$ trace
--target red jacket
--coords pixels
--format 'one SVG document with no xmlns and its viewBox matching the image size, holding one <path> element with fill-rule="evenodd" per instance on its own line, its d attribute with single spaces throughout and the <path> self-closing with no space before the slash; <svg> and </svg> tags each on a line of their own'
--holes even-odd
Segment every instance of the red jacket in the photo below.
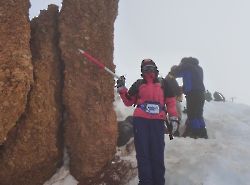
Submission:
<svg viewBox="0 0 250 185">
<path fill-rule="evenodd" d="M 168 86 L 164 80 L 164 84 L 165 82 L 164 89 L 158 79 L 156 80 L 155 80 L 151 77 L 149 77 L 143 80 L 139 80 L 133 84 L 129 90 L 129 91 L 124 87 L 118 91 L 123 101 L 126 106 L 132 106 L 133 104 L 137 105 L 141 105 L 145 103 L 146 102 L 157 102 L 162 108 L 166 106 L 166 110 L 170 117 L 171 116 L 177 116 L 176 105 L 176 100 L 174 94 Z M 166 118 L 166 112 L 162 109 L 159 110 L 161 111 L 157 114 L 153 114 L 146 112 L 141 108 L 137 106 L 134 112 L 133 116 L 136 117 L 140 117 L 150 119 L 158 119 L 162 120 Z"/>
</svg>

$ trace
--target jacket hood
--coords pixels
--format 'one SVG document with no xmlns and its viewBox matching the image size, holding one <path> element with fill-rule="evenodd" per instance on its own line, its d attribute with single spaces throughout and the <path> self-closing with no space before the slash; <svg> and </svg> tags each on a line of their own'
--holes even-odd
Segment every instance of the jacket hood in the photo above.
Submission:
<svg viewBox="0 0 250 185">
<path fill-rule="evenodd" d="M 198 59 L 197 58 L 189 57 L 184 57 L 183 59 L 182 57 L 181 64 L 187 64 L 198 65 L 199 63 Z"/>
</svg>

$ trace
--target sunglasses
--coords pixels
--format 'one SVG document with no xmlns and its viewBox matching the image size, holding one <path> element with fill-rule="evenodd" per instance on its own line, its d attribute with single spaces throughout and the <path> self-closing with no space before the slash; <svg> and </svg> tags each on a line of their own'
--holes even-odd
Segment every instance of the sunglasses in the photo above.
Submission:
<svg viewBox="0 0 250 185">
<path fill-rule="evenodd" d="M 142 67 L 142 72 L 155 72 L 156 71 L 156 67 L 153 65 L 144 65 L 146 66 Z"/>
</svg>

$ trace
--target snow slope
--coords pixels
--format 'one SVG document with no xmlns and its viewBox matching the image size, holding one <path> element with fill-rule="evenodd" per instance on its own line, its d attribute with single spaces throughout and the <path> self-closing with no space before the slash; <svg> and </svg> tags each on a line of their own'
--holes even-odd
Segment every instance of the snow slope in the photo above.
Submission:
<svg viewBox="0 0 250 185">
<path fill-rule="evenodd" d="M 166 144 L 165 155 L 165 159 L 166 171 L 165 175 L 166 179 L 166 185 L 250 185 L 250 107 L 242 104 L 237 104 L 230 102 L 215 102 L 206 102 L 204 109 L 204 117 L 206 121 L 209 139 L 174 138 L 171 142 L 166 135 L 165 140 Z M 67 168 L 63 166 L 53 178 L 43 185 L 76 185 L 77 181 L 71 176 Z M 138 181 L 137 177 L 129 181 L 128 185 L 137 185 Z M 135 161 L 135 151 L 131 155 L 123 158 L 129 160 Z M 122 105 L 115 108 L 123 109 Z M 121 113 L 125 114 L 125 111 L 118 111 Z M 132 114 L 130 110 L 128 114 Z M 56 181 L 60 178 L 59 182 Z"/>
</svg>

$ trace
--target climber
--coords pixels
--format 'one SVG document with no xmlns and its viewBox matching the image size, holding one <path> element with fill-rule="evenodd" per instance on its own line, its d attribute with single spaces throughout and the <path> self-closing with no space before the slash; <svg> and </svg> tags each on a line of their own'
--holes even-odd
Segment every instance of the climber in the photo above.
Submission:
<svg viewBox="0 0 250 185">
<path fill-rule="evenodd" d="M 125 85 L 125 77 L 120 77 L 117 81 L 117 90 L 126 106 L 130 106 L 135 105 L 136 107 L 133 114 L 133 119 L 134 141 L 138 166 L 139 185 L 153 184 L 156 185 L 165 185 L 165 179 L 164 150 L 165 146 L 164 137 L 165 128 L 164 123 L 166 116 L 165 106 L 167 106 L 167 111 L 170 123 L 173 127 L 173 131 L 176 130 L 178 123 L 176 108 L 176 103 L 175 96 L 166 80 L 162 78 L 158 78 L 158 74 L 159 72 L 155 63 L 150 59 L 144 59 L 141 63 L 141 73 L 142 79 L 138 79 L 130 88 L 128 91 Z"/>
<path fill-rule="evenodd" d="M 177 129 L 175 133 L 173 133 L 174 136 L 178 136 L 180 135 L 179 130 L 180 123 L 182 116 L 181 105 L 182 99 L 183 101 L 183 96 L 182 87 L 180 86 L 179 85 L 176 79 L 172 74 L 171 76 L 171 71 L 173 71 L 175 67 L 178 67 L 175 65 L 173 66 L 172 66 L 170 71 L 166 77 L 165 78 L 166 82 L 167 81 L 171 88 L 176 98 L 176 108 L 178 115 L 178 125 Z"/>
<path fill-rule="evenodd" d="M 191 57 L 185 57 L 181 60 L 180 64 L 171 71 L 171 74 L 177 78 L 181 77 L 183 80 L 183 91 L 186 96 L 187 110 L 187 115 L 188 119 L 186 127 L 186 129 L 183 135 L 184 137 L 189 136 L 193 138 L 208 138 L 207 133 L 205 122 L 203 116 L 203 110 L 205 99 L 205 87 L 203 81 L 203 69 L 199 66 L 199 62 L 198 59 Z"/>
</svg>

